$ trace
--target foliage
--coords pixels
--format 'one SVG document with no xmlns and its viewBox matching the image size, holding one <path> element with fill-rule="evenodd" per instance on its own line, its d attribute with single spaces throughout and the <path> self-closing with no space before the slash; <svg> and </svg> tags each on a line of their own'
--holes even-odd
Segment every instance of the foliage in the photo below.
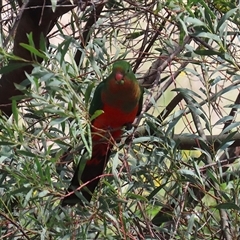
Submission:
<svg viewBox="0 0 240 240">
<path fill-rule="evenodd" d="M 117 1 L 111 0 L 103 4 L 97 2 L 73 8 L 66 23 L 61 17 L 48 35 L 49 42 L 42 38 L 37 48 L 32 32 L 27 34 L 27 42 L 23 42 L 19 45 L 31 54 L 32 60 L 26 60 L 12 53 L 11 29 L 15 22 L 9 20 L 10 16 L 16 19 L 20 11 L 19 5 L 13 1 L 7 2 L 1 9 L 1 40 L 0 55 L 2 76 L 29 65 L 34 67 L 31 73 L 25 73 L 26 80 L 14 86 L 22 93 L 12 97 L 12 115 L 10 119 L 2 112 L 0 119 L 0 195 L 0 226 L 1 238 L 14 239 L 195 239 L 237 239 L 239 235 L 239 191 L 238 136 L 239 82 L 239 7 L 230 1 L 224 1 L 224 8 L 221 1 Z M 83 147 L 91 152 L 90 125 L 88 109 L 95 86 L 110 73 L 112 62 L 120 58 L 130 61 L 139 80 L 145 88 L 145 101 L 143 111 L 133 128 L 125 132 L 121 141 L 112 152 L 111 161 L 91 202 L 81 206 L 61 208 L 59 204 L 71 179 L 74 167 L 80 157 Z M 51 1 L 53 13 L 57 8 L 56 1 Z"/>
</svg>

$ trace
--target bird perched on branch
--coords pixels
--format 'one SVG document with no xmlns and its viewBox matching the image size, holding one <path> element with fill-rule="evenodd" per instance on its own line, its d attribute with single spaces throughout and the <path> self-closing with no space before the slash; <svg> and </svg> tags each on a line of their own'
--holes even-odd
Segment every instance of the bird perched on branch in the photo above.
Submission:
<svg viewBox="0 0 240 240">
<path fill-rule="evenodd" d="M 135 77 L 130 64 L 122 59 L 113 64 L 112 73 L 98 85 L 94 93 L 94 95 L 90 105 L 89 113 L 91 117 L 98 110 L 102 110 L 102 113 L 93 120 L 92 121 L 91 131 L 92 143 L 92 151 L 91 158 L 85 162 L 87 163 L 82 170 L 81 162 L 78 164 L 70 185 L 68 189 L 68 193 L 72 192 L 83 184 L 87 184 L 80 191 L 86 200 L 90 202 L 93 193 L 98 184 L 100 177 L 102 174 L 110 156 L 111 150 L 115 142 L 119 140 L 121 137 L 123 127 L 132 124 L 137 115 L 141 112 L 143 97 L 143 91 Z M 63 200 L 61 204 L 62 206 L 69 205 L 73 205 L 77 203 L 82 203 L 80 199 L 75 192 L 71 194 L 68 194 Z"/>
</svg>

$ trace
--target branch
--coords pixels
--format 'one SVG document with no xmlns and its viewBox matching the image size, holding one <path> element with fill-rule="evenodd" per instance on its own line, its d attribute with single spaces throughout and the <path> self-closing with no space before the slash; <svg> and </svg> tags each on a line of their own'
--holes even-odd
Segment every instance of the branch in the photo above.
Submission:
<svg viewBox="0 0 240 240">
<path fill-rule="evenodd" d="M 35 47 L 39 48 L 40 43 L 41 35 L 46 39 L 46 34 L 50 31 L 52 27 L 52 23 L 55 22 L 58 17 L 76 6 L 70 5 L 70 1 L 59 1 L 63 4 L 58 7 L 53 14 L 51 6 L 51 1 L 49 0 L 41 1 L 43 0 L 29 0 L 27 4 L 23 4 L 15 23 L 14 28 L 10 35 L 14 37 L 14 41 L 13 54 L 28 61 L 29 61 L 29 65 L 14 70 L 8 73 L 2 75 L 0 82 L 0 109 L 5 115 L 10 116 L 12 112 L 11 101 L 11 97 L 18 95 L 22 92 L 16 89 L 14 83 L 19 84 L 26 79 L 25 72 L 30 74 L 33 68 L 31 64 L 32 56 L 30 52 L 24 48 L 20 46 L 20 43 L 28 43 L 27 34 L 32 33 Z M 12 60 L 8 63 L 10 64 L 18 62 Z M 41 63 L 42 59 L 38 59 L 39 63 Z M 6 46 L 8 44 L 8 40 L 5 43 Z"/>
<path fill-rule="evenodd" d="M 96 8 L 93 8 L 92 12 L 91 12 L 87 22 L 84 28 L 83 33 L 81 44 L 81 47 L 84 48 L 89 40 L 90 38 L 90 32 L 92 28 L 92 27 L 96 22 L 99 18 L 104 6 L 105 6 L 105 2 L 103 2 L 96 6 Z M 76 53 L 75 58 L 74 58 L 77 65 L 79 65 L 81 59 L 82 53 L 79 49 Z"/>
<path fill-rule="evenodd" d="M 20 225 L 19 225 L 14 221 L 10 218 L 4 213 L 0 211 L 0 215 L 6 219 L 14 225 L 23 235 L 27 240 L 31 240 L 30 239 L 24 231 Z"/>
</svg>

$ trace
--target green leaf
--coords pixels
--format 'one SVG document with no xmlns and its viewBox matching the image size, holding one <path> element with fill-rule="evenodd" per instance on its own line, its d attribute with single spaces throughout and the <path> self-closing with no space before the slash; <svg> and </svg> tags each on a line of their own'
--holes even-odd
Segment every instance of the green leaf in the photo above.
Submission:
<svg viewBox="0 0 240 240">
<path fill-rule="evenodd" d="M 190 23 L 188 24 L 193 24 L 195 26 L 202 26 L 206 27 L 206 24 L 200 20 L 196 18 L 191 17 L 187 17 L 185 20 L 185 22 Z"/>
<path fill-rule="evenodd" d="M 30 189 L 30 190 L 25 196 L 25 207 L 26 205 L 29 201 L 30 199 L 33 195 L 33 193 L 34 189 Z"/>
<path fill-rule="evenodd" d="M 201 38 L 207 38 L 213 40 L 217 41 L 216 42 L 221 44 L 222 42 L 218 35 L 212 33 L 206 32 L 198 32 L 191 35 Z"/>
<path fill-rule="evenodd" d="M 22 155 L 30 157 L 36 157 L 36 154 L 33 153 L 29 151 L 21 150 L 17 150 L 17 153 L 20 155 Z"/>
<path fill-rule="evenodd" d="M 136 194 L 129 192 L 128 191 L 127 195 L 129 198 L 137 200 L 137 201 L 148 202 L 148 199 L 145 197 L 141 195 Z"/>
<path fill-rule="evenodd" d="M 57 0 L 51 0 L 52 10 L 54 12 L 55 12 L 57 5 Z"/>
<path fill-rule="evenodd" d="M 217 55 L 218 57 L 219 53 L 219 52 L 212 50 L 202 50 L 198 49 L 193 51 L 195 52 L 193 53 L 203 56 L 210 56 Z"/>
<path fill-rule="evenodd" d="M 91 115 L 90 121 L 92 121 L 93 120 L 105 112 L 102 110 L 97 110 L 97 112 L 96 110 L 92 116 Z"/>
<path fill-rule="evenodd" d="M 233 8 L 235 9 L 232 9 L 225 14 L 224 15 L 219 21 L 216 29 L 216 32 L 219 31 L 219 30 L 223 23 L 224 24 L 233 14 L 235 14 L 237 10 L 238 12 L 238 8 Z"/>
<path fill-rule="evenodd" d="M 231 209 L 238 210 L 239 212 L 240 208 L 240 207 L 234 203 L 228 202 L 230 203 L 222 203 L 215 206 L 214 207 L 214 208 L 219 209 Z"/>
<path fill-rule="evenodd" d="M 49 191 L 48 190 L 44 190 L 42 191 L 37 195 L 41 198 L 42 198 L 48 195 L 49 193 Z"/>
<path fill-rule="evenodd" d="M 88 109 L 88 107 L 92 91 L 94 88 L 95 84 L 94 83 L 90 83 L 87 87 L 86 91 L 85 92 L 85 96 L 84 94 L 85 98 L 85 103 Z"/>
<path fill-rule="evenodd" d="M 50 126 L 52 126 L 57 125 L 63 123 L 61 122 L 65 122 L 68 118 L 69 117 L 63 117 L 59 118 L 56 118 L 52 120 L 51 119 Z"/>
<path fill-rule="evenodd" d="M 188 178 L 186 179 L 192 183 L 196 183 L 195 184 L 199 183 L 198 178 L 198 177 L 195 172 L 191 171 L 193 170 L 183 169 L 178 170 L 179 173 L 186 178 Z"/>
<path fill-rule="evenodd" d="M 30 64 L 31 63 L 19 62 L 10 62 L 8 65 L 0 68 L 0 74 L 5 74 L 11 72 L 12 72 L 17 69 L 22 68 L 26 66 L 29 66 Z"/>
<path fill-rule="evenodd" d="M 18 114 L 19 116 L 18 111 L 17 103 L 15 99 L 13 99 L 12 102 L 12 106 L 13 118 L 16 124 L 17 126 L 18 124 Z"/>
<path fill-rule="evenodd" d="M 43 53 L 39 51 L 34 47 L 30 45 L 23 43 L 18 44 L 32 53 L 32 54 L 41 58 L 45 60 L 47 60 L 47 58 L 44 53 Z"/>
<path fill-rule="evenodd" d="M 1 141 L 0 140 L 0 145 L 17 145 L 17 144 L 13 142 Z"/>
<path fill-rule="evenodd" d="M 229 133 L 231 131 L 235 130 L 235 128 L 239 127 L 240 123 L 240 122 L 234 122 L 232 123 L 221 132 L 221 136 L 223 134 Z"/>
<path fill-rule="evenodd" d="M 145 31 L 146 30 L 141 30 L 143 31 L 137 31 L 126 35 L 126 39 L 128 40 L 131 39 L 132 40 L 137 38 L 143 35 L 144 35 Z"/>
<path fill-rule="evenodd" d="M 232 121 L 233 120 L 233 116 L 225 116 L 223 117 L 216 122 L 213 126 L 221 125 L 229 121 Z"/>
<path fill-rule="evenodd" d="M 45 174 L 43 174 L 43 170 L 40 160 L 39 162 L 40 159 L 36 157 L 35 158 L 35 162 L 37 166 L 37 174 L 43 182 L 45 179 Z"/>
</svg>

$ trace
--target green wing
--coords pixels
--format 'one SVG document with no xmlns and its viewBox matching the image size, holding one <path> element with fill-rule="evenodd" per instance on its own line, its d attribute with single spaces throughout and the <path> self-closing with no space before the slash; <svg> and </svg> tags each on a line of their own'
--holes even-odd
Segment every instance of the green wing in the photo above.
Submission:
<svg viewBox="0 0 240 240">
<path fill-rule="evenodd" d="M 103 82 L 100 82 L 96 89 L 94 93 L 93 98 L 90 105 L 89 112 L 90 116 L 91 116 L 96 112 L 94 111 L 101 110 L 103 109 L 103 103 L 101 98 L 101 94 L 103 90 L 105 84 L 104 80 Z"/>
<path fill-rule="evenodd" d="M 103 108 L 103 103 L 101 97 L 102 92 L 103 92 L 105 87 L 107 83 L 108 80 L 112 78 L 113 72 L 107 77 L 107 78 L 100 82 L 96 88 L 94 93 L 93 98 L 90 105 L 89 112 L 90 116 L 91 116 L 98 110 L 102 110 Z"/>
</svg>

